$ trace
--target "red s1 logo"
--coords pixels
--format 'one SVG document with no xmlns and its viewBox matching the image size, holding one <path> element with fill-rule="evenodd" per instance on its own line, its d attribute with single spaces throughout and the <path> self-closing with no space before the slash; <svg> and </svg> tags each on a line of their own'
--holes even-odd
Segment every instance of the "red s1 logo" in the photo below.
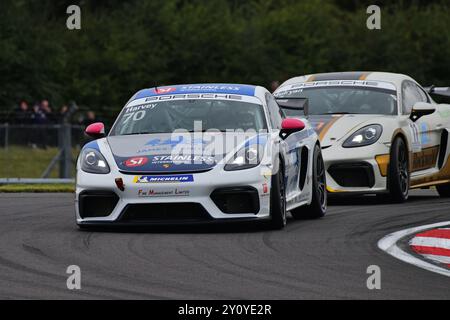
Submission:
<svg viewBox="0 0 450 320">
<path fill-rule="evenodd" d="M 176 88 L 171 87 L 167 87 L 165 88 L 155 88 L 155 93 L 158 94 L 164 94 L 172 92 L 176 90 Z"/>
<path fill-rule="evenodd" d="M 145 165 L 148 161 L 148 158 L 144 157 L 136 157 L 128 159 L 123 163 L 127 167 L 137 167 Z"/>
</svg>

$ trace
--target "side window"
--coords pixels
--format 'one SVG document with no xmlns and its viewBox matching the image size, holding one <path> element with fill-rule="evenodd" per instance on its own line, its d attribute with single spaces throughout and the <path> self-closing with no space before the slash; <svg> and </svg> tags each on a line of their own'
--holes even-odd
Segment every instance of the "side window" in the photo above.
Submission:
<svg viewBox="0 0 450 320">
<path fill-rule="evenodd" d="M 425 102 L 429 101 L 425 93 L 414 83 L 410 81 L 404 81 L 402 85 L 402 108 L 403 114 L 408 115 L 411 113 L 412 108 L 416 102 Z"/>
<path fill-rule="evenodd" d="M 422 97 L 421 100 L 422 102 L 426 102 L 429 103 L 430 101 L 430 100 L 428 96 L 425 92 L 425 90 L 421 87 L 417 85 L 416 84 L 417 91 L 418 91 L 420 96 Z"/>
<path fill-rule="evenodd" d="M 281 110 L 276 102 L 274 98 L 271 94 L 267 93 L 266 96 L 266 100 L 269 112 L 269 115 L 271 123 L 273 128 L 277 129 L 281 129 L 281 124 L 283 119 L 283 115 Z"/>
</svg>

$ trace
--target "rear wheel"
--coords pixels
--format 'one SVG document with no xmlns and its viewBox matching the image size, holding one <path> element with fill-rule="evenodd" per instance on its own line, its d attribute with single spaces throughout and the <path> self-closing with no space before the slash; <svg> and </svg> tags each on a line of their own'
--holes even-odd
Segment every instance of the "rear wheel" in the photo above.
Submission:
<svg viewBox="0 0 450 320">
<path fill-rule="evenodd" d="M 320 218 L 324 216 L 326 212 L 327 204 L 327 194 L 326 185 L 325 168 L 322 156 L 320 147 L 316 144 L 314 151 L 313 159 L 312 186 L 312 197 L 311 204 L 306 206 L 296 208 L 290 211 L 292 215 L 295 219 L 308 218 Z"/>
<path fill-rule="evenodd" d="M 271 229 L 282 229 L 286 224 L 286 197 L 285 188 L 284 173 L 281 165 L 276 174 L 272 176 L 271 182 L 270 203 L 270 211 L 271 219 L 269 225 Z"/>
<path fill-rule="evenodd" d="M 410 182 L 409 167 L 409 163 L 407 149 L 403 139 L 399 138 L 396 138 L 392 146 L 390 155 L 389 172 L 388 181 L 389 197 L 392 202 L 400 203 L 405 201 L 408 199 Z"/>
<path fill-rule="evenodd" d="M 442 185 L 437 185 L 436 188 L 438 192 L 441 197 L 450 197 L 450 184 L 444 184 Z"/>
</svg>

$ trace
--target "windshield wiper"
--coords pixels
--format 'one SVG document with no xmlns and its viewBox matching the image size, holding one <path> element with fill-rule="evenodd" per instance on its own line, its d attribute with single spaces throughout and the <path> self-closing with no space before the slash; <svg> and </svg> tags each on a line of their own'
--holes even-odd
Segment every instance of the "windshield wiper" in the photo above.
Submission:
<svg viewBox="0 0 450 320">
<path fill-rule="evenodd" d="M 190 130 L 187 132 L 192 133 L 199 132 L 204 133 L 212 129 L 204 129 L 202 130 Z M 225 132 L 227 132 L 227 130 L 221 129 L 223 130 L 218 129 L 214 129 L 214 131 Z M 231 128 L 230 130 L 232 130 Z"/>
<path fill-rule="evenodd" d="M 122 136 L 129 135 L 136 135 L 151 134 L 158 134 L 169 133 L 167 132 L 152 132 L 149 131 L 145 132 L 137 132 L 129 133 L 121 134 Z"/>
<path fill-rule="evenodd" d="M 362 113 L 350 112 L 330 112 L 326 113 L 322 113 L 317 115 L 326 115 L 341 114 L 360 114 Z"/>
</svg>

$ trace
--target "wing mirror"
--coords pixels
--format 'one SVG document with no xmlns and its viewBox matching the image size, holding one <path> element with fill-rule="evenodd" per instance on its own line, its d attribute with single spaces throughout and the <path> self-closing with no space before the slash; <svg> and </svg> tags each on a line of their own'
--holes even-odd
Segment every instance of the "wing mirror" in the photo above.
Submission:
<svg viewBox="0 0 450 320">
<path fill-rule="evenodd" d="M 290 97 L 288 98 L 276 98 L 276 101 L 280 108 L 283 109 L 284 113 L 289 117 L 304 117 L 308 115 L 308 110 L 309 106 L 307 98 L 296 98 Z"/>
<path fill-rule="evenodd" d="M 294 118 L 287 118 L 282 121 L 282 123 L 280 132 L 280 136 L 284 139 L 287 138 L 290 134 L 301 131 L 305 128 L 305 124 L 302 120 Z"/>
<path fill-rule="evenodd" d="M 414 104 L 414 105 L 411 112 L 410 119 L 415 122 L 416 121 L 423 116 L 431 114 L 435 112 L 436 110 L 435 106 L 433 104 L 421 102 L 418 102 Z"/>
<path fill-rule="evenodd" d="M 105 132 L 105 127 L 103 123 L 102 122 L 99 122 L 91 124 L 85 129 L 85 134 L 95 139 L 98 139 L 103 137 L 106 135 Z"/>
</svg>

